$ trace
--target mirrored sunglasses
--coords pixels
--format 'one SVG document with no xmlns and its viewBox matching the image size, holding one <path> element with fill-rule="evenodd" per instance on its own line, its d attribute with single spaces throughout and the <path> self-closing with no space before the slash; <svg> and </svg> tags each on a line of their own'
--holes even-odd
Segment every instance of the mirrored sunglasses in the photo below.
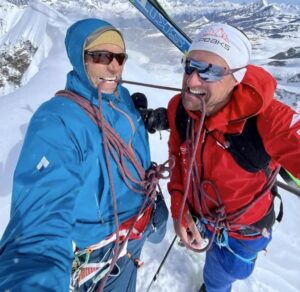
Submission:
<svg viewBox="0 0 300 292">
<path fill-rule="evenodd" d="M 126 53 L 114 53 L 107 51 L 85 51 L 84 53 L 92 58 L 93 62 L 105 65 L 109 65 L 113 60 L 115 58 L 120 66 L 124 64 L 128 56 Z"/>
<path fill-rule="evenodd" d="M 187 75 L 191 75 L 195 70 L 197 74 L 202 80 L 203 80 L 207 82 L 214 82 L 222 80 L 224 77 L 240 70 L 244 68 L 245 67 L 242 67 L 234 69 L 228 69 L 225 67 L 220 66 L 211 64 L 206 62 L 198 61 L 185 57 L 182 59 L 182 63 L 184 67 L 185 72 Z"/>
</svg>

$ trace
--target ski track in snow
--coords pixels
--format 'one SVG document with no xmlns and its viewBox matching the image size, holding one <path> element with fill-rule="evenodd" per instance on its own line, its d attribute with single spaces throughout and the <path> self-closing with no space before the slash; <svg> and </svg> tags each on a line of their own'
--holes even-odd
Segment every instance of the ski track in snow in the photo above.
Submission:
<svg viewBox="0 0 300 292">
<path fill-rule="evenodd" d="M 64 33 L 70 22 L 68 18 L 58 13 L 35 0 L 33 5 L 37 5 L 35 11 L 38 15 L 39 23 L 35 23 L 35 30 L 26 31 L 28 37 L 38 43 L 39 48 L 24 78 L 25 85 L 9 94 L 0 97 L 0 210 L 0 235 L 3 233 L 9 217 L 12 176 L 23 141 L 27 126 L 32 114 L 41 103 L 50 98 L 58 90 L 64 88 L 67 72 L 71 69 L 64 48 Z M 255 292 L 300 292 L 300 237 L 299 233 L 300 219 L 299 215 L 300 199 L 284 191 L 282 193 L 285 212 L 283 222 L 275 228 L 272 241 L 266 255 L 260 254 L 257 263 L 256 269 L 250 279 L 236 282 L 233 287 L 233 292 L 242 292 L 246 291 Z M 151 292 L 181 292 L 198 291 L 203 280 L 201 272 L 204 264 L 205 255 L 190 252 L 176 243 L 152 287 Z M 134 44 L 130 42 L 127 45 L 130 56 L 123 75 L 124 80 L 133 80 L 176 87 L 180 87 L 182 75 L 180 71 L 180 59 L 172 62 L 164 63 L 165 56 L 161 56 L 161 63 L 151 64 L 151 60 L 139 51 L 130 49 Z M 174 233 L 171 220 L 169 218 L 167 235 L 161 244 L 157 245 L 146 243 L 141 259 L 145 262 L 145 266 L 138 271 L 137 291 L 146 291 L 163 257 L 174 237 Z M 150 107 L 166 106 L 170 97 L 174 95 L 174 92 L 139 87 L 132 85 L 127 86 L 130 92 L 141 91 L 147 95 Z M 160 134 L 150 135 L 151 154 L 153 160 L 162 163 L 167 159 L 167 151 L 168 131 Z M 282 45 L 277 39 L 276 44 L 277 50 L 273 52 L 274 44 L 268 42 L 261 44 L 256 56 L 257 64 L 264 64 L 264 46 L 267 45 L 267 52 L 272 54 L 279 51 Z M 32 23 L 31 14 L 25 11 L 14 30 L 19 35 L 23 34 L 27 23 Z M 161 185 L 168 204 L 170 199 L 167 190 L 167 182 L 163 181 Z M 289 68 L 283 68 L 271 73 L 286 75 Z M 91 16 L 78 11 L 78 18 Z M 118 23 L 118 19 L 110 15 L 113 23 Z M 299 82 L 293 92 L 299 92 Z M 148 66 L 152 70 L 145 70 L 144 64 Z M 300 66 L 298 61 L 297 66 L 298 71 Z M 72 20 L 76 19 L 72 13 Z M 13 37 L 6 34 L 6 38 Z M 144 47 L 148 44 L 139 44 Z M 14 23 L 11 19 L 8 23 Z M 14 38 L 18 37 L 14 32 Z"/>
</svg>

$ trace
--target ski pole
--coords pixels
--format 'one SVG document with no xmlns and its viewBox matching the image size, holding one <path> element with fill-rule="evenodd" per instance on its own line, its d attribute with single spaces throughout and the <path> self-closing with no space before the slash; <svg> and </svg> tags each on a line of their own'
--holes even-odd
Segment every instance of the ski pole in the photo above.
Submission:
<svg viewBox="0 0 300 292">
<path fill-rule="evenodd" d="M 134 85 L 138 85 L 148 87 L 154 88 L 167 90 L 180 92 L 181 90 L 181 88 L 177 88 L 164 86 L 156 85 L 145 83 L 130 81 L 125 80 L 121 80 L 121 83 L 125 83 Z"/>
<path fill-rule="evenodd" d="M 300 189 L 297 189 L 297 188 L 281 182 L 280 181 L 276 181 L 275 184 L 277 186 L 285 190 L 298 196 L 299 198 L 300 196 Z"/>
<path fill-rule="evenodd" d="M 170 245 L 165 255 L 156 272 L 149 286 L 148 287 L 147 292 L 149 292 L 152 285 L 156 280 L 159 273 L 170 252 L 177 238 L 177 235 L 175 235 L 173 240 Z"/>
</svg>

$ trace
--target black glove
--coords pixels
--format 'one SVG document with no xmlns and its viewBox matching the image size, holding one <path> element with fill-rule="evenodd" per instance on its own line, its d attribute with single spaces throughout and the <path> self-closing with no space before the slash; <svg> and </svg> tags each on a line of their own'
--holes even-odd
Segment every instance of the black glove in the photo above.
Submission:
<svg viewBox="0 0 300 292">
<path fill-rule="evenodd" d="M 141 109 L 147 109 L 148 107 L 148 102 L 146 97 L 143 93 L 137 92 L 131 95 L 131 96 L 135 106 L 138 111 Z"/>
<path fill-rule="evenodd" d="M 138 110 L 145 125 L 145 127 L 148 131 L 150 133 L 155 133 L 157 129 L 159 131 L 169 129 L 169 127 L 166 108 L 161 107 L 154 110 L 152 109 L 148 109 L 148 104 L 146 96 L 142 93 L 136 92 L 138 93 L 135 93 L 131 96 L 135 106 L 137 110 Z"/>
</svg>

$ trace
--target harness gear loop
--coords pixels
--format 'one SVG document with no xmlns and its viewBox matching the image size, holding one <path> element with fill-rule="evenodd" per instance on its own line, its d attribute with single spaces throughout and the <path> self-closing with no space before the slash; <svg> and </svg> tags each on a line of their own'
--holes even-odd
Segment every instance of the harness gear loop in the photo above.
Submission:
<svg viewBox="0 0 300 292">
<path fill-rule="evenodd" d="M 132 261 L 137 269 L 138 269 L 144 266 L 144 262 L 142 261 L 138 258 L 133 258 L 132 254 L 130 252 L 126 252 L 128 253 L 126 254 L 128 258 Z"/>
<path fill-rule="evenodd" d="M 81 251 L 77 251 L 75 254 L 75 260 L 78 265 L 73 272 L 71 280 L 71 290 L 73 291 L 77 291 L 79 287 L 89 280 L 94 278 L 98 276 L 101 271 L 102 275 L 104 271 L 107 272 L 109 265 L 110 260 L 105 261 L 106 257 L 107 259 L 111 250 L 112 249 L 109 249 L 98 263 L 95 263 L 89 264 L 90 254 L 94 251 L 91 249 L 85 249 Z"/>
<path fill-rule="evenodd" d="M 224 247 L 238 258 L 244 262 L 249 264 L 253 264 L 257 257 L 257 255 L 254 255 L 256 256 L 250 258 L 246 258 L 236 253 L 229 245 L 228 232 L 224 229 L 222 229 L 222 230 L 218 235 L 216 238 L 216 243 L 219 247 L 220 248 Z"/>
</svg>

